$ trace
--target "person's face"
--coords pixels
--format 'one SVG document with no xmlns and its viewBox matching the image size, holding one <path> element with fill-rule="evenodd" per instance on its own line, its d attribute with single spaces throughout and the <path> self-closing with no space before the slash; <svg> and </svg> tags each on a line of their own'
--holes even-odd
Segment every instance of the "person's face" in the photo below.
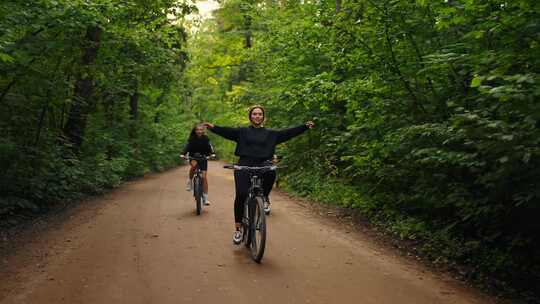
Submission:
<svg viewBox="0 0 540 304">
<path fill-rule="evenodd" d="M 263 123 L 264 119 L 264 114 L 263 110 L 259 108 L 256 108 L 252 110 L 250 117 L 250 119 L 253 125 L 258 126 L 259 126 Z"/>
<path fill-rule="evenodd" d="M 196 135 L 199 137 L 202 137 L 200 136 L 204 135 L 205 131 L 203 126 L 197 126 L 195 130 Z"/>
</svg>

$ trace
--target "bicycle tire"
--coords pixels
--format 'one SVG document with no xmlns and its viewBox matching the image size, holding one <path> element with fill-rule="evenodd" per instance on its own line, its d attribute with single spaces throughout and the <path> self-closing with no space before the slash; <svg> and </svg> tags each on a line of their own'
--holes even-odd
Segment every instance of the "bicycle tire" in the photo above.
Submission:
<svg viewBox="0 0 540 304">
<path fill-rule="evenodd" d="M 242 240 L 247 249 L 250 247 L 251 240 L 251 236 L 249 227 L 250 223 L 249 206 L 249 196 L 244 203 L 244 214 L 241 225 L 242 236 Z"/>
<path fill-rule="evenodd" d="M 196 206 L 196 214 L 199 215 L 202 213 L 202 188 L 201 181 L 200 177 L 195 176 L 193 180 L 194 190 L 194 195 Z"/>
<path fill-rule="evenodd" d="M 266 239 L 266 216 L 264 210 L 264 201 L 262 197 L 256 195 L 254 204 L 251 207 L 252 211 L 250 213 L 252 216 L 250 222 L 250 238 L 250 250 L 252 258 L 255 262 L 260 263 L 263 257 L 265 251 Z"/>
</svg>

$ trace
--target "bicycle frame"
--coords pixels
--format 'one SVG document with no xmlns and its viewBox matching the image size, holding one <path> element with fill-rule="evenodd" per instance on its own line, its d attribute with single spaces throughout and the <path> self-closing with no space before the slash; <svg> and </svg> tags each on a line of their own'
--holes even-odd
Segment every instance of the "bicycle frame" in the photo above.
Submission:
<svg viewBox="0 0 540 304">
<path fill-rule="evenodd" d="M 232 165 L 234 166 L 225 166 L 225 168 L 237 170 L 246 170 L 250 175 L 250 186 L 248 192 L 248 196 L 244 204 L 244 214 L 242 220 L 242 240 L 248 248 L 250 248 L 252 258 L 255 262 L 260 263 L 264 254 L 266 239 L 266 222 L 263 201 L 264 197 L 262 183 L 263 185 L 263 172 L 276 170 L 277 166 L 273 165 L 271 166 L 255 167 Z"/>
<path fill-rule="evenodd" d="M 248 191 L 248 196 L 244 204 L 244 215 L 242 221 L 247 227 L 253 227 L 253 204 L 255 201 L 255 197 L 263 197 L 262 178 L 257 175 L 252 175 L 250 178 L 251 185 Z M 246 235 L 243 235 L 243 239 L 247 237 Z"/>
<path fill-rule="evenodd" d="M 193 190 L 193 194 L 195 199 L 196 207 L 196 212 L 198 216 L 202 213 L 203 197 L 202 199 L 203 193 L 203 180 L 202 171 L 199 166 L 198 161 L 205 160 L 206 160 L 210 159 L 207 157 L 201 158 L 203 157 L 195 157 L 187 156 L 186 158 L 189 163 L 192 159 L 193 160 L 197 161 L 196 167 L 194 173 L 192 180 Z"/>
<path fill-rule="evenodd" d="M 262 186 L 262 182 L 263 182 L 262 178 L 257 175 L 252 175 L 250 179 L 251 185 L 249 190 L 249 194 L 251 198 L 255 196 L 262 195 L 263 191 Z"/>
</svg>

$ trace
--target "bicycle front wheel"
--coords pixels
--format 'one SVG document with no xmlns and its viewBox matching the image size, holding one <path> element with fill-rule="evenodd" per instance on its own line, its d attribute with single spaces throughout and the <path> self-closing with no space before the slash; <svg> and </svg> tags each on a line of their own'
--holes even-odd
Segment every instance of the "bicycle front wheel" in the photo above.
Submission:
<svg viewBox="0 0 540 304">
<path fill-rule="evenodd" d="M 251 225 L 250 238 L 251 236 L 250 249 L 252 258 L 255 262 L 260 263 L 263 257 L 265 249 L 266 241 L 266 222 L 264 208 L 264 201 L 262 197 L 256 196 L 254 201 L 250 207 L 252 209 L 251 214 Z"/>
<path fill-rule="evenodd" d="M 196 176 L 193 180 L 193 185 L 194 195 L 196 206 L 196 215 L 200 215 L 202 211 L 202 182 L 201 178 Z"/>
</svg>

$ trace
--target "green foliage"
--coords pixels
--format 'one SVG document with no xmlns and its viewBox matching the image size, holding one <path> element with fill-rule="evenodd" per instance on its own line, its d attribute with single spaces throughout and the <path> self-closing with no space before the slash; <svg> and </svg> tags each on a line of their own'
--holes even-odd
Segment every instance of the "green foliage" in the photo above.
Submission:
<svg viewBox="0 0 540 304">
<path fill-rule="evenodd" d="M 0 227 L 13 219 L 14 215 L 45 210 L 57 201 L 77 199 L 86 194 L 97 193 L 120 184 L 124 180 L 154 170 L 164 170 L 179 163 L 178 154 L 194 120 L 188 105 L 188 92 L 185 86 L 184 70 L 187 62 L 186 43 L 187 35 L 181 23 L 183 17 L 192 11 L 193 7 L 174 0 L 147 1 L 133 0 L 119 2 L 108 0 L 91 1 L 45 0 L 29 4 L 23 1 L 4 1 L 0 5 L 0 169 L 2 173 L 0 180 Z M 80 118 L 75 126 L 82 129 L 80 147 L 74 147 L 67 122 L 79 113 Z M 88 33 L 97 28 L 101 34 L 91 38 Z M 91 50 L 96 50 L 95 59 L 91 58 Z"/>
<path fill-rule="evenodd" d="M 318 130 L 284 145 L 279 149 L 289 167 L 286 180 L 289 189 L 321 201 L 359 209 L 401 237 L 421 241 L 426 252 L 474 266 L 478 273 L 523 283 L 533 289 L 540 286 L 539 256 L 540 176 L 540 89 L 539 74 L 540 2 L 530 0 L 510 1 L 345 1 L 337 12 L 334 1 L 253 1 L 231 0 L 222 2 L 222 9 L 201 28 L 193 42 L 193 61 L 188 68 L 189 80 L 197 85 L 192 97 L 205 102 L 204 118 L 228 125 L 244 124 L 245 107 L 255 103 L 267 106 L 269 127 L 287 127 L 313 118 Z M 248 48 L 245 43 L 248 32 L 254 43 Z"/>
</svg>

